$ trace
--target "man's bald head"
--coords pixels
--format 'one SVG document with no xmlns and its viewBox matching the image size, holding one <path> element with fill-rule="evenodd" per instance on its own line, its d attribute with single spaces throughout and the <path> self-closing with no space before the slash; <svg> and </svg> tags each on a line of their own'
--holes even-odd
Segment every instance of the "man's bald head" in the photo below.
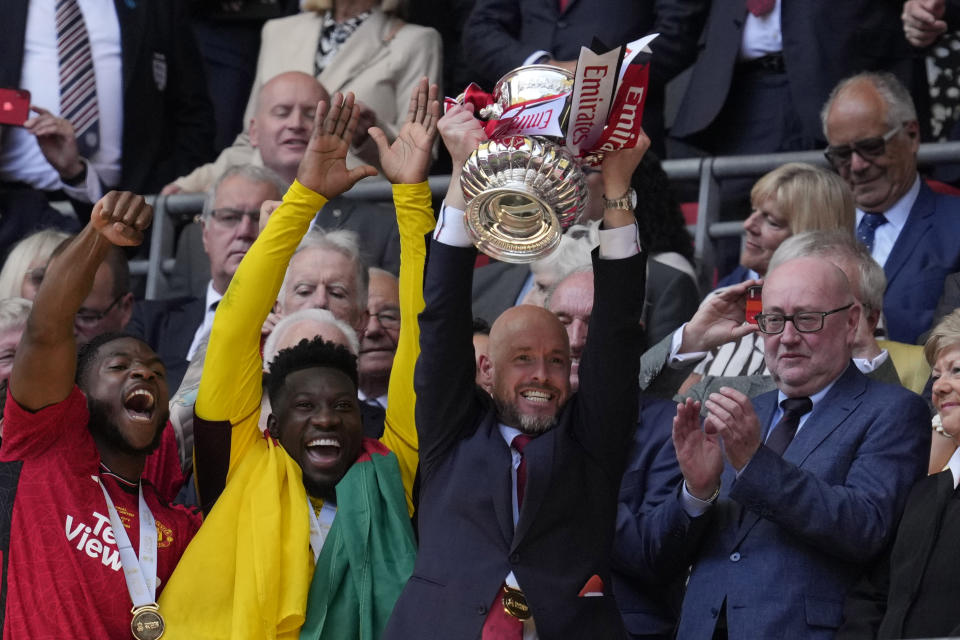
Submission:
<svg viewBox="0 0 960 640">
<path fill-rule="evenodd" d="M 539 433 L 553 426 L 560 411 L 570 396 L 570 361 L 569 344 L 565 328 L 552 313 L 540 307 L 523 305 L 506 310 L 494 323 L 490 331 L 489 356 L 481 356 L 481 368 L 489 375 L 493 385 L 493 396 L 502 422 L 528 433 Z"/>
<path fill-rule="evenodd" d="M 306 73 L 294 71 L 280 74 L 270 79 L 260 90 L 257 100 L 257 108 L 250 125 L 250 143 L 259 149 L 264 165 L 274 170 L 289 182 L 293 181 L 313 129 L 313 122 L 319 100 L 329 101 L 329 95 L 314 77 Z"/>
</svg>

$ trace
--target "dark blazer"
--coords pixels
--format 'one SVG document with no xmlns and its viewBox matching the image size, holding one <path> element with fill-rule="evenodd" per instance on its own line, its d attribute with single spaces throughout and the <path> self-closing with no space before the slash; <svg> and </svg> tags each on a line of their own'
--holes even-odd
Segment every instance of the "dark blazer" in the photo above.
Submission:
<svg viewBox="0 0 960 640">
<path fill-rule="evenodd" d="M 844 598 L 864 570 L 890 542 L 912 484 L 925 473 L 930 443 L 929 413 L 922 399 L 905 389 L 869 380 L 851 364 L 809 416 L 782 458 L 762 445 L 738 476 L 727 462 L 719 498 L 703 517 L 689 519 L 678 498 L 665 502 L 649 517 L 648 529 L 656 532 L 637 548 L 633 563 L 665 570 L 692 565 L 677 636 L 686 639 L 711 639 L 721 607 L 725 607 L 730 638 L 831 638 L 841 623 Z M 775 390 L 752 400 L 760 423 L 769 427 L 778 399 Z"/>
<path fill-rule="evenodd" d="M 164 300 L 142 300 L 135 303 L 133 313 L 125 331 L 145 341 L 154 350 L 164 363 L 167 370 L 167 382 L 171 397 L 177 390 L 189 364 L 186 357 L 197 329 L 203 323 L 205 303 L 203 299 L 191 297 L 181 297 Z"/>
<path fill-rule="evenodd" d="M 884 300 L 884 312 L 888 334 L 891 340 L 913 344 L 922 333 L 930 328 L 947 275 L 960 270 L 960 198 L 934 192 L 921 180 L 920 192 L 884 266 L 888 282 Z"/>
<path fill-rule="evenodd" d="M 400 244 L 396 213 L 392 205 L 343 197 L 338 197 L 331 201 L 321 209 L 314 221 L 313 225 L 327 230 L 346 229 L 356 233 L 359 239 L 361 252 L 368 266 L 379 267 L 398 276 L 400 261 Z"/>
<path fill-rule="evenodd" d="M 946 277 L 941 295 L 936 308 L 933 319 L 931 328 L 937 324 L 944 317 L 960 306 L 960 273 L 953 273 Z"/>
<path fill-rule="evenodd" d="M 885 70 L 893 72 L 912 90 L 918 81 L 926 88 L 925 77 L 920 78 L 918 61 L 903 36 L 901 19 L 902 3 L 867 0 L 781 0 L 781 17 L 783 52 L 792 101 L 802 122 L 805 136 L 815 140 L 823 139 L 819 117 L 820 111 L 831 90 L 842 79 L 861 70 Z M 677 0 L 686 10 L 670 14 L 686 20 L 688 27 L 671 27 L 663 39 L 654 42 L 654 67 L 669 76 L 678 73 L 696 59 L 691 76 L 671 131 L 672 136 L 682 138 L 704 131 L 716 118 L 727 99 L 739 53 L 747 10 L 744 0 Z"/>
<path fill-rule="evenodd" d="M 942 523 L 945 507 L 954 493 L 952 473 L 948 470 L 920 479 L 911 490 L 891 551 L 880 563 L 857 584 L 847 600 L 844 625 L 836 636 L 838 640 L 915 637 L 907 625 L 911 607 L 916 602 L 920 585 L 928 563 L 938 561 L 930 556 L 939 539 L 956 540 L 960 532 L 952 530 L 943 530 Z M 940 635 L 952 637 L 960 636 L 960 612 L 954 607 L 941 610 L 935 624 L 930 620 L 923 621 L 924 627 L 938 626 L 945 630 Z"/>
<path fill-rule="evenodd" d="M 141 193 L 155 193 L 179 175 L 183 175 L 211 159 L 214 127 L 212 106 L 209 100 L 203 69 L 182 0 L 114 0 L 121 36 L 123 93 L 123 121 L 120 188 Z M 0 86 L 16 87 L 20 84 L 28 3 L 21 0 L 0 0 L 0 15 L 4 16 L 3 36 L 0 40 Z"/>
<path fill-rule="evenodd" d="M 640 342 L 639 317 L 644 283 L 644 254 L 621 260 L 595 260 L 595 297 L 589 337 L 580 370 L 580 391 L 572 396 L 558 417 L 558 423 L 526 446 L 527 476 L 525 497 L 515 531 L 512 518 L 511 453 L 499 431 L 497 414 L 487 394 L 475 387 L 470 288 L 476 250 L 431 243 L 424 289 L 426 305 L 420 316 L 421 352 L 415 375 L 421 478 L 419 513 L 419 548 L 413 574 L 398 600 L 384 635 L 384 639 L 479 638 L 487 611 L 507 574 L 513 571 L 526 594 L 541 640 L 593 637 L 607 639 L 624 638 L 623 622 L 609 588 L 611 583 L 610 560 L 618 493 L 629 441 L 637 419 L 637 379 Z M 605 583 L 605 596 L 577 597 L 587 581 L 596 574 Z"/>
<path fill-rule="evenodd" d="M 565 10 L 561 13 L 558 0 L 478 0 L 464 26 L 462 38 L 464 52 L 477 75 L 473 80 L 490 90 L 505 73 L 521 65 L 526 58 L 538 50 L 550 52 L 556 60 L 577 60 L 581 46 L 590 47 L 595 36 L 608 48 L 619 46 L 656 30 L 662 15 L 677 13 L 674 0 L 608 0 L 599 5 L 591 0 L 570 0 Z M 643 120 L 644 129 L 655 143 L 654 148 L 662 158 L 664 83 L 655 79 L 648 88 Z M 686 24 L 682 15 L 667 21 L 668 27 L 684 29 Z M 464 89 L 459 87 L 450 96 Z"/>
<path fill-rule="evenodd" d="M 515 264 L 493 261 L 475 270 L 472 286 L 472 306 L 474 315 L 483 319 L 492 324 L 501 313 L 507 309 L 513 307 L 531 272 L 527 264 Z"/>
<path fill-rule="evenodd" d="M 691 318 L 698 308 L 700 300 L 699 291 L 695 282 L 689 275 L 677 269 L 654 260 L 648 260 L 646 296 L 643 315 L 647 344 L 655 344 Z"/>
<path fill-rule="evenodd" d="M 640 415 L 620 489 L 613 561 L 614 591 L 630 640 L 672 639 L 682 599 L 686 571 L 648 573 L 644 567 L 633 568 L 629 561 L 636 544 L 643 544 L 642 526 L 648 513 L 658 505 L 672 498 L 682 480 L 671 436 L 673 418 L 676 413 L 676 403 L 640 394 Z"/>
</svg>

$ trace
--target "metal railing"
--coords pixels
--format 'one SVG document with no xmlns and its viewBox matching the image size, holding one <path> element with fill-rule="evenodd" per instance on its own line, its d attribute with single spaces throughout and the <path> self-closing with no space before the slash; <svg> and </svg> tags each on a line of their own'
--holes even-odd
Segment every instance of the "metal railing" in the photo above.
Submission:
<svg viewBox="0 0 960 640">
<path fill-rule="evenodd" d="M 828 166 L 821 151 L 808 151 L 758 155 L 693 158 L 663 161 L 663 168 L 672 181 L 698 181 L 699 186 L 697 222 L 689 228 L 694 240 L 696 261 L 702 278 L 706 279 L 712 275 L 714 264 L 714 241 L 719 238 L 737 236 L 742 233 L 742 224 L 738 222 L 719 222 L 721 180 L 732 178 L 758 177 L 788 162 L 804 162 L 821 166 Z M 204 194 L 177 194 L 169 196 L 157 196 L 151 199 L 154 205 L 154 227 L 148 259 L 131 261 L 131 273 L 146 276 L 146 299 L 156 298 L 160 291 L 160 283 L 163 275 L 171 272 L 175 263 L 172 252 L 174 223 L 191 219 L 202 210 Z M 943 163 L 960 162 L 960 142 L 922 144 L 919 148 L 918 161 L 921 166 L 929 166 Z M 382 179 L 369 179 L 357 184 L 346 196 L 357 199 L 392 202 L 392 193 L 390 183 Z M 449 185 L 450 176 L 430 176 L 429 183 L 434 197 L 442 197 Z"/>
</svg>

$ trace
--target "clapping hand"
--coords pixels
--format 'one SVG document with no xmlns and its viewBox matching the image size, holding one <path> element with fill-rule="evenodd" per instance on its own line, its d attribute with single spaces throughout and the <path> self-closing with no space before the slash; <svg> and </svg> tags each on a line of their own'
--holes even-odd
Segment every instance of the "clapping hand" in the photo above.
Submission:
<svg viewBox="0 0 960 640">
<path fill-rule="evenodd" d="M 298 171 L 297 180 L 306 187 L 324 196 L 329 200 L 335 198 L 348 190 L 361 179 L 377 175 L 376 169 L 368 164 L 351 169 L 346 167 L 346 156 L 357 125 L 359 110 L 355 108 L 354 93 L 348 93 L 345 98 L 339 91 L 332 98 L 330 103 L 320 100 L 315 116 L 314 128 Z"/>
<path fill-rule="evenodd" d="M 429 85 L 425 76 L 412 91 L 407 118 L 392 145 L 388 143 L 385 133 L 379 127 L 371 127 L 369 132 L 379 150 L 381 167 L 386 177 L 394 184 L 416 184 L 426 180 L 431 159 L 433 146 L 437 135 L 437 123 L 440 118 L 440 109 L 437 85 Z"/>
<path fill-rule="evenodd" d="M 138 246 L 142 241 L 144 232 L 152 221 L 153 209 L 151 205 L 147 204 L 143 196 L 130 192 L 111 191 L 96 203 L 91 214 L 90 225 L 111 243 L 118 246 Z"/>
<path fill-rule="evenodd" d="M 700 427 L 700 403 L 688 398 L 683 404 L 678 405 L 676 415 L 673 421 L 672 436 L 678 462 L 686 483 L 687 491 L 696 498 L 706 500 L 713 495 L 719 486 L 724 464 L 720 438 L 714 433 L 709 435 Z"/>
</svg>

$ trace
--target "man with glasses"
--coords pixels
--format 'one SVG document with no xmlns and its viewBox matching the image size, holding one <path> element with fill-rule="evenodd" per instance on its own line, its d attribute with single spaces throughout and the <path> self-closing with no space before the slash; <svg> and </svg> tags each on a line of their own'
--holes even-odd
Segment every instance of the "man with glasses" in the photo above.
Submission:
<svg viewBox="0 0 960 640">
<path fill-rule="evenodd" d="M 138 302 L 127 331 L 145 340 L 159 355 L 167 367 L 169 388 L 176 390 L 201 341 L 212 325 L 215 310 L 240 262 L 259 233 L 260 206 L 266 200 L 280 200 L 287 187 L 274 172 L 266 168 L 245 165 L 230 168 L 214 185 L 208 193 L 201 218 L 203 246 L 209 261 L 211 278 L 207 285 L 204 299 L 193 297 L 180 297 L 167 300 Z"/>
<path fill-rule="evenodd" d="M 122 249 L 114 246 L 109 251 L 105 260 L 97 269 L 92 289 L 75 315 L 74 332 L 78 346 L 82 346 L 100 334 L 122 331 L 131 318 L 134 302 L 130 286 L 130 273 L 127 259 Z M 55 256 L 63 249 L 62 244 Z"/>
<path fill-rule="evenodd" d="M 676 497 L 649 514 L 651 537 L 633 559 L 663 571 L 680 571 L 692 564 L 678 629 L 678 638 L 831 638 L 842 621 L 844 595 L 891 539 L 911 485 L 924 473 L 929 446 L 929 413 L 923 400 L 906 390 L 866 378 L 850 360 L 861 308 L 843 271 L 823 258 L 803 257 L 784 262 L 769 273 L 762 292 L 763 312 L 757 317 L 765 348 L 765 359 L 778 389 L 751 399 L 726 386 L 706 399 L 707 416 L 701 428 L 700 403 L 689 400 L 678 406 L 672 434 L 684 482 Z"/>
<path fill-rule="evenodd" d="M 822 111 L 823 132 L 829 143 L 825 152 L 826 158 L 851 187 L 857 207 L 857 235 L 886 273 L 888 286 L 884 301 L 887 333 L 892 340 L 912 343 L 931 326 L 934 311 L 947 274 L 960 270 L 960 198 L 934 193 L 917 174 L 917 153 L 920 137 L 916 111 L 909 93 L 893 75 L 884 73 L 862 73 L 842 81 L 833 91 Z"/>
<path fill-rule="evenodd" d="M 369 269 L 369 280 L 367 306 L 368 314 L 366 327 L 361 339 L 358 366 L 359 379 L 358 394 L 362 404 L 361 409 L 364 416 L 365 434 L 369 437 L 381 436 L 387 403 L 388 384 L 400 333 L 400 306 L 398 278 L 391 273 L 375 267 Z M 367 427 L 375 427 L 379 433 L 370 433 Z"/>
</svg>

